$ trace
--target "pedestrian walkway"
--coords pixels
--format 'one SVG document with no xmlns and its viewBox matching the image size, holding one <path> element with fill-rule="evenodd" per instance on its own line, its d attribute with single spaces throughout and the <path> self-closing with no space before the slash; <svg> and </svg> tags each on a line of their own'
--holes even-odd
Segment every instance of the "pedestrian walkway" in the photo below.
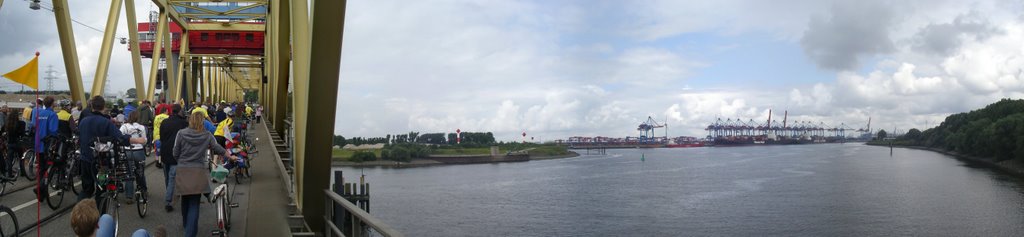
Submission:
<svg viewBox="0 0 1024 237">
<path fill-rule="evenodd" d="M 230 236 L 285 236 L 290 235 L 287 223 L 287 211 L 288 195 L 284 186 L 273 155 L 274 147 L 264 124 L 255 124 L 254 129 L 249 132 L 260 139 L 256 144 L 260 152 L 253 161 L 252 178 L 243 179 L 241 184 L 236 185 L 233 175 L 228 178 L 233 201 L 239 205 L 231 210 L 232 223 Z M 119 228 L 118 236 L 128 236 L 137 229 L 155 230 L 159 226 L 164 226 L 169 236 L 183 236 L 183 230 L 180 204 L 176 197 L 173 212 L 165 212 L 163 198 L 166 188 L 163 182 L 163 171 L 152 164 L 154 160 L 150 157 L 145 171 L 150 191 L 150 199 L 147 216 L 141 218 L 137 213 L 135 204 L 126 204 L 124 199 L 119 200 L 118 219 Z M 35 184 L 22 178 L 14 187 L 8 187 L 9 194 L 0 197 L 0 203 L 14 209 L 20 225 L 23 229 L 35 223 L 37 219 L 53 218 L 49 221 L 44 223 L 38 231 L 43 236 L 75 236 L 70 227 L 70 207 L 74 206 L 75 194 L 66 193 L 61 208 L 56 211 L 50 209 L 45 202 L 39 204 L 37 216 L 37 203 L 33 200 L 30 186 Z M 200 236 L 209 234 L 216 228 L 216 213 L 213 204 L 203 199 L 200 208 L 199 232 Z M 36 229 L 32 229 L 24 236 L 36 236 Z"/>
</svg>

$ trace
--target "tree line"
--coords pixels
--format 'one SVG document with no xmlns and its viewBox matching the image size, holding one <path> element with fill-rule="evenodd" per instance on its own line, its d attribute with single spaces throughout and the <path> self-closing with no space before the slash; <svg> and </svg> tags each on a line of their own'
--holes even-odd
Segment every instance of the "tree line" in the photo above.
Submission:
<svg viewBox="0 0 1024 237">
<path fill-rule="evenodd" d="M 373 137 L 369 138 L 363 137 L 358 137 L 346 138 L 340 135 L 335 135 L 333 141 L 333 145 L 342 147 L 348 144 L 356 145 L 371 144 L 384 144 L 386 145 L 412 143 L 438 145 L 455 145 L 458 141 L 455 133 L 429 133 L 421 134 L 418 132 L 410 132 L 406 134 L 389 134 L 383 137 Z M 479 146 L 496 144 L 496 140 L 492 132 L 461 132 L 461 144 L 469 146 Z"/>
<path fill-rule="evenodd" d="M 996 162 L 1013 159 L 1024 159 L 1024 100 L 1003 99 L 980 109 L 948 116 L 939 126 L 923 131 L 912 129 L 896 140 L 901 144 L 932 147 L 991 160 Z"/>
</svg>

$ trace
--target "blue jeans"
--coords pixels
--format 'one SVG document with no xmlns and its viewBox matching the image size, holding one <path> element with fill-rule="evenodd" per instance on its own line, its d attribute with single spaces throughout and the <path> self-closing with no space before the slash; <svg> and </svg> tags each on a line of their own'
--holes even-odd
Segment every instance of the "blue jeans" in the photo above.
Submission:
<svg viewBox="0 0 1024 237">
<path fill-rule="evenodd" d="M 108 214 L 103 214 L 100 218 L 98 222 L 98 226 L 95 235 L 97 237 L 114 237 L 115 235 L 117 223 L 112 217 L 112 216 Z"/>
<path fill-rule="evenodd" d="M 196 194 L 194 195 L 182 195 L 181 200 L 182 219 L 185 232 L 185 236 L 189 237 L 193 237 L 197 236 L 198 227 L 199 211 L 199 204 L 201 195 Z"/>
<path fill-rule="evenodd" d="M 150 237 L 150 234 L 145 230 L 143 229 L 139 229 L 133 233 L 132 236 L 133 237 Z"/>
<path fill-rule="evenodd" d="M 165 164 L 163 168 L 164 172 L 166 188 L 165 198 L 165 202 L 167 206 L 171 206 L 173 198 L 174 189 L 175 183 L 176 169 L 176 165 L 171 165 Z"/>
<path fill-rule="evenodd" d="M 144 171 L 145 167 L 144 163 L 146 158 L 145 154 L 143 150 L 130 150 L 126 152 L 130 162 L 131 161 L 134 161 L 136 165 L 135 167 L 136 177 L 137 177 L 136 181 L 139 185 L 141 190 L 148 190 L 145 177 L 146 177 Z M 135 182 L 126 182 L 125 187 L 126 195 L 129 195 L 129 198 L 134 198 L 135 188 Z"/>
</svg>

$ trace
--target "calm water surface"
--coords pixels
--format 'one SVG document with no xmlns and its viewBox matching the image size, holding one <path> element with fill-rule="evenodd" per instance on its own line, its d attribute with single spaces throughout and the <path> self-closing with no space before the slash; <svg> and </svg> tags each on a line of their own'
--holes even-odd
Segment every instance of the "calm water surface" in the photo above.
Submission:
<svg viewBox="0 0 1024 237">
<path fill-rule="evenodd" d="M 943 155 L 925 151 L 898 148 L 890 158 L 888 148 L 851 144 L 710 148 L 609 150 L 607 155 L 515 163 L 446 166 L 400 169 L 362 169 L 371 185 L 371 213 L 409 236 L 894 236 L 1024 236 L 1024 180 L 981 168 L 975 168 Z M 359 169 L 343 168 L 347 180 L 358 180 Z M 647 160 L 641 162 L 642 152 Z"/>
</svg>

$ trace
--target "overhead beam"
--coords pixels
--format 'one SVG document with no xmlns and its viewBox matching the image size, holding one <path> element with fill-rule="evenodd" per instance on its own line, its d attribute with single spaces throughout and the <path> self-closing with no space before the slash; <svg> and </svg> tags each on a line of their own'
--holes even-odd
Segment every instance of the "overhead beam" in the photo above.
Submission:
<svg viewBox="0 0 1024 237">
<path fill-rule="evenodd" d="M 266 14 L 260 13 L 239 13 L 229 14 L 220 13 L 216 14 L 202 13 L 181 13 L 181 16 L 193 18 L 199 18 L 205 16 L 209 17 L 216 16 L 241 16 L 248 17 L 257 16 L 261 16 L 265 17 Z"/>
<path fill-rule="evenodd" d="M 226 2 L 247 3 L 266 3 L 269 1 L 265 0 L 170 0 L 170 2 L 175 3 L 208 3 L 215 2 L 213 3 Z"/>
<path fill-rule="evenodd" d="M 171 4 L 174 6 L 178 7 L 182 7 L 191 9 L 208 13 L 213 14 L 219 14 L 220 12 L 204 8 L 199 7 L 197 6 L 189 5 L 189 3 L 179 2 L 175 2 L 177 3 L 172 2 Z"/>
<path fill-rule="evenodd" d="M 265 16 L 255 16 L 251 17 L 237 20 L 233 20 L 227 23 L 226 24 L 230 25 L 240 23 L 254 21 L 260 19 L 264 19 L 267 17 Z"/>
<path fill-rule="evenodd" d="M 190 29 L 190 25 L 183 17 L 173 6 L 169 4 L 168 0 L 151 0 L 159 9 L 167 12 L 169 18 L 184 30 Z"/>
<path fill-rule="evenodd" d="M 78 101 L 83 103 L 86 99 L 78 57 L 76 42 L 74 36 L 67 0 L 53 0 L 53 9 L 64 63 L 70 90 L 73 98 Z"/>
<path fill-rule="evenodd" d="M 256 3 L 254 4 L 237 8 L 227 11 L 223 12 L 222 15 L 237 15 L 237 13 L 243 11 L 254 8 L 264 6 L 267 4 L 265 3 Z M 261 15 L 266 15 L 266 12 Z"/>
</svg>

